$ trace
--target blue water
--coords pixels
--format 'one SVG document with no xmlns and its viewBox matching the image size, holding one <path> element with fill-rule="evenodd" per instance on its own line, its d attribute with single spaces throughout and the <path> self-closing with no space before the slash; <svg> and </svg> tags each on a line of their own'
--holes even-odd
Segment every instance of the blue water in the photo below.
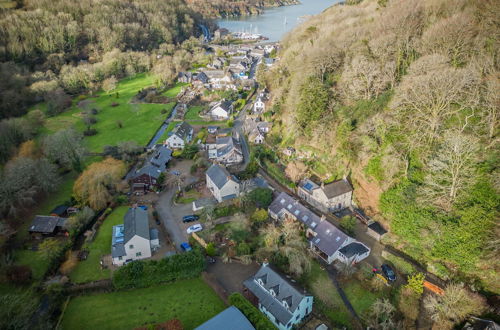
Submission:
<svg viewBox="0 0 500 330">
<path fill-rule="evenodd" d="M 324 10 L 336 3 L 340 2 L 340 0 L 302 0 L 302 4 L 266 9 L 264 13 L 260 15 L 240 17 L 221 19 L 217 22 L 220 27 L 226 28 L 232 32 L 242 32 L 257 33 L 269 38 L 269 41 L 278 41 L 282 39 L 284 35 L 307 18 L 307 16 L 319 14 Z"/>
</svg>

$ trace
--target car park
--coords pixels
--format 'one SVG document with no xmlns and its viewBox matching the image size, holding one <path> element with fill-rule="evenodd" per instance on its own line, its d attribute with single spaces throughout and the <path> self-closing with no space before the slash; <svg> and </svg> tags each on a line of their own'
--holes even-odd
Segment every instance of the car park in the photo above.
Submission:
<svg viewBox="0 0 500 330">
<path fill-rule="evenodd" d="M 181 249 L 186 252 L 191 251 L 192 249 L 192 247 L 188 244 L 190 243 L 184 242 L 180 244 Z"/>
<path fill-rule="evenodd" d="M 384 263 L 381 267 L 383 273 L 385 277 L 388 281 L 393 282 L 396 280 L 396 275 L 394 271 L 389 265 L 385 264 Z"/>
<path fill-rule="evenodd" d="M 203 228 L 201 224 L 196 224 L 194 225 L 193 225 L 188 228 L 187 229 L 187 233 L 189 234 L 201 231 L 202 229 L 203 231 Z"/>
<path fill-rule="evenodd" d="M 183 222 L 185 223 L 195 221 L 199 219 L 199 216 L 197 215 L 187 215 L 183 217 Z"/>
</svg>

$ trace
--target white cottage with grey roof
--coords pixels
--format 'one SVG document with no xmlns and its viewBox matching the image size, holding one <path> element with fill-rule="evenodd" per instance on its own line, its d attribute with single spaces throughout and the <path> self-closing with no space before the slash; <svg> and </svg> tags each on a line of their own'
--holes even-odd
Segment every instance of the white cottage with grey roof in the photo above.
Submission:
<svg viewBox="0 0 500 330">
<path fill-rule="evenodd" d="M 351 237 L 347 235 L 330 222 L 323 216 L 319 216 L 307 208 L 298 201 L 287 194 L 283 192 L 271 203 L 268 210 L 271 217 L 276 220 L 280 221 L 289 220 L 300 221 L 306 229 L 306 235 L 309 241 L 311 250 L 314 252 L 329 264 L 337 260 L 346 263 L 356 263 L 369 256 L 370 250 L 367 246 Z"/>
<path fill-rule="evenodd" d="M 152 249 L 159 247 L 158 234 L 154 231 L 150 231 L 148 214 L 146 210 L 138 207 L 134 207 L 129 209 L 124 218 L 124 224 L 113 226 L 112 237 L 112 261 L 114 265 L 121 266 L 126 262 L 148 258 L 152 255 Z"/>
<path fill-rule="evenodd" d="M 300 323 L 312 312 L 313 302 L 313 296 L 308 294 L 303 290 L 297 287 L 287 279 L 276 271 L 265 262 L 255 275 L 244 281 L 244 293 L 245 297 L 258 307 L 261 312 L 265 314 L 276 327 L 281 330 L 287 330 Z"/>
<path fill-rule="evenodd" d="M 217 201 L 220 202 L 238 197 L 240 194 L 240 183 L 238 179 L 234 176 L 229 173 L 225 168 L 217 164 L 214 164 L 207 170 L 206 175 L 206 180 L 207 186 Z"/>
<path fill-rule="evenodd" d="M 322 183 L 319 185 L 308 179 L 303 180 L 300 184 L 297 191 L 298 195 L 305 200 L 311 205 L 325 213 L 330 212 L 336 212 L 351 207 L 353 190 L 352 186 L 348 180 L 345 177 L 344 179 L 335 181 L 327 184 Z"/>
<path fill-rule="evenodd" d="M 185 145 L 191 142 L 193 135 L 193 128 L 187 122 L 183 122 L 177 125 L 171 133 L 171 135 L 167 138 L 165 142 L 168 147 L 175 149 L 184 149 Z"/>
</svg>

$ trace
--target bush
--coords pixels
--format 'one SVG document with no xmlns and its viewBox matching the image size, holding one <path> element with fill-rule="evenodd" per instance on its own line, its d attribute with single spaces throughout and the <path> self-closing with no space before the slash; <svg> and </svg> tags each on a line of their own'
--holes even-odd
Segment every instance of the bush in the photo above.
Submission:
<svg viewBox="0 0 500 330">
<path fill-rule="evenodd" d="M 255 203 L 258 208 L 267 209 L 272 202 L 273 198 L 273 194 L 271 189 L 267 188 L 258 188 L 248 193 L 247 197 L 251 202 Z"/>
<path fill-rule="evenodd" d="M 214 214 L 215 218 L 217 218 L 234 215 L 238 210 L 238 208 L 234 205 L 230 205 L 226 206 L 221 206 L 214 209 Z"/>
<path fill-rule="evenodd" d="M 118 195 L 116 199 L 116 203 L 119 205 L 124 205 L 128 203 L 128 197 L 125 195 Z"/>
<path fill-rule="evenodd" d="M 239 309 L 246 317 L 252 324 L 256 329 L 263 330 L 275 330 L 276 328 L 271 322 L 270 320 L 266 318 L 264 314 L 262 313 L 255 307 L 246 299 L 239 293 L 234 293 L 229 296 L 229 303 Z"/>
<path fill-rule="evenodd" d="M 357 222 L 356 218 L 352 216 L 346 216 L 340 219 L 340 225 L 349 235 L 354 236 L 356 226 Z"/>
<path fill-rule="evenodd" d="M 247 243 L 243 242 L 239 244 L 238 245 L 236 249 L 237 251 L 237 255 L 241 256 L 242 255 L 248 255 L 251 253 L 251 249 L 249 245 Z"/>
<path fill-rule="evenodd" d="M 9 266 L 6 270 L 6 276 L 9 282 L 10 282 L 17 285 L 22 285 L 30 283 L 32 278 L 32 271 L 30 267 L 29 266 L 21 265 L 11 265 L 13 266 Z"/>
<path fill-rule="evenodd" d="M 206 253 L 208 256 L 212 256 L 212 257 L 216 255 L 217 253 L 217 251 L 214 244 L 212 243 L 208 243 L 206 247 Z"/>
<path fill-rule="evenodd" d="M 93 136 L 97 134 L 97 130 L 95 129 L 88 129 L 83 132 L 84 136 Z"/>
<path fill-rule="evenodd" d="M 149 287 L 153 285 L 169 282 L 177 280 L 193 278 L 199 276 L 205 267 L 205 263 L 203 255 L 198 249 L 186 253 L 178 254 L 157 261 L 153 260 L 145 261 L 134 261 L 118 269 L 113 275 L 113 284 L 116 289 L 129 289 L 134 288 Z"/>
</svg>

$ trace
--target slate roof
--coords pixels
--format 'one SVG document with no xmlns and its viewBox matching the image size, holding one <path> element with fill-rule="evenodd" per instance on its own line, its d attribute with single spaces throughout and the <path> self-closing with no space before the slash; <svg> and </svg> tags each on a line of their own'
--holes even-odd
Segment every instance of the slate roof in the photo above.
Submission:
<svg viewBox="0 0 500 330">
<path fill-rule="evenodd" d="M 321 221 L 320 217 L 318 216 L 289 195 L 282 191 L 274 200 L 269 207 L 269 211 L 279 216 L 281 216 L 286 211 L 290 213 L 306 226 L 314 230 L 318 225 Z"/>
<path fill-rule="evenodd" d="M 61 217 L 53 216 L 48 216 L 36 215 L 29 229 L 29 232 L 34 233 L 39 233 L 50 234 L 54 232 L 57 227 L 63 227 L 67 219 Z"/>
<path fill-rule="evenodd" d="M 195 329 L 196 330 L 256 330 L 252 325 L 239 309 L 238 310 L 235 306 L 231 306 L 218 314 Z"/>
<path fill-rule="evenodd" d="M 361 255 L 369 251 L 369 250 L 366 246 L 361 243 L 357 242 L 353 242 L 341 248 L 339 251 L 341 253 L 348 258 L 350 258 L 357 255 Z"/>
<path fill-rule="evenodd" d="M 172 152 L 169 148 L 164 145 L 156 147 L 154 152 L 150 159 L 146 162 L 144 166 L 131 175 L 132 178 L 136 178 L 144 174 L 146 174 L 156 179 L 160 176 L 160 174 L 166 170 L 166 165 L 172 158 Z"/>
<path fill-rule="evenodd" d="M 258 297 L 260 303 L 273 315 L 283 324 L 287 324 L 292 317 L 294 312 L 300 303 L 306 296 L 285 278 L 280 275 L 271 267 L 267 265 L 263 265 L 255 275 L 244 281 L 244 286 L 248 288 L 254 295 Z M 272 288 L 276 288 L 275 292 L 276 294 L 274 298 L 269 291 Z M 284 307 L 282 302 L 283 300 L 287 301 L 289 308 Z M 263 281 L 263 287 L 257 282 L 259 279 Z"/>
<path fill-rule="evenodd" d="M 185 139 L 190 135 L 192 131 L 192 127 L 186 122 L 182 122 L 182 123 L 176 126 L 172 132 L 172 135 L 176 135 L 180 138 L 184 140 Z"/>
<path fill-rule="evenodd" d="M 155 240 L 159 239 L 159 231 L 155 228 L 151 228 L 149 232 L 150 234 L 150 240 Z"/>
<path fill-rule="evenodd" d="M 149 226 L 148 215 L 147 211 L 146 211 L 141 208 L 138 207 L 134 208 L 130 208 L 126 214 L 124 218 L 124 243 L 126 243 L 136 235 L 144 238 L 150 240 Z"/>
<path fill-rule="evenodd" d="M 328 221 L 325 220 L 320 222 L 314 230 L 317 234 L 316 236 L 311 238 L 310 240 L 316 247 L 329 256 L 332 256 L 346 241 L 351 238 L 348 236 Z"/>
<path fill-rule="evenodd" d="M 233 150 L 240 154 L 242 154 L 241 146 L 240 145 L 236 140 L 236 139 L 230 136 L 226 137 L 217 137 L 216 139 L 217 151 L 217 156 L 218 158 L 223 157 L 227 154 L 233 151 Z"/>
<path fill-rule="evenodd" d="M 351 185 L 346 179 L 343 179 L 324 185 L 323 191 L 324 190 L 326 196 L 330 199 L 344 194 L 353 191 L 353 189 Z"/>
<path fill-rule="evenodd" d="M 68 208 L 69 207 L 64 205 L 60 205 L 56 207 L 51 211 L 50 210 L 50 214 L 54 214 L 58 216 L 61 216 L 67 213 Z"/>
<path fill-rule="evenodd" d="M 195 78 L 195 79 L 200 81 L 204 83 L 207 83 L 209 80 L 208 76 L 203 72 L 198 72 Z"/>
<path fill-rule="evenodd" d="M 239 180 L 237 179 L 233 176 L 223 167 L 217 164 L 213 164 L 206 172 L 206 174 L 217 187 L 219 189 L 221 189 L 227 182 L 231 180 L 236 182 L 239 183 Z"/>
<path fill-rule="evenodd" d="M 220 79 L 224 77 L 225 76 L 225 72 L 222 70 L 207 70 L 202 72 L 206 75 L 206 77 L 209 79 Z"/>
<path fill-rule="evenodd" d="M 368 225 L 368 229 L 369 228 L 375 232 L 380 235 L 383 235 L 387 233 L 387 229 L 386 231 L 379 222 L 375 221 L 374 222 Z"/>
</svg>

